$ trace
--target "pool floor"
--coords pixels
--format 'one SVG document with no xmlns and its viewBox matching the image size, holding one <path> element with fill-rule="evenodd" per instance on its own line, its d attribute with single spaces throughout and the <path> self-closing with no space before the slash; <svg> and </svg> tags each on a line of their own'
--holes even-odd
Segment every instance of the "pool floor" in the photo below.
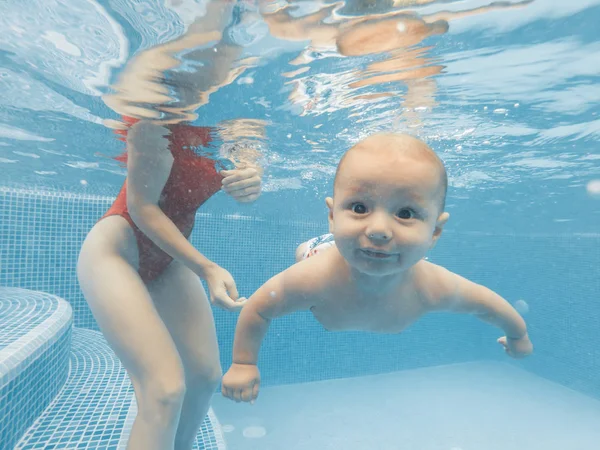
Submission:
<svg viewBox="0 0 600 450">
<path fill-rule="evenodd" d="M 229 450 L 455 450 L 597 450 L 600 446 L 600 401 L 596 400 L 508 364 L 496 362 L 478 362 L 405 371 L 381 375 L 263 388 L 255 405 L 236 403 L 215 394 L 213 408 L 221 424 L 224 437 Z"/>
</svg>

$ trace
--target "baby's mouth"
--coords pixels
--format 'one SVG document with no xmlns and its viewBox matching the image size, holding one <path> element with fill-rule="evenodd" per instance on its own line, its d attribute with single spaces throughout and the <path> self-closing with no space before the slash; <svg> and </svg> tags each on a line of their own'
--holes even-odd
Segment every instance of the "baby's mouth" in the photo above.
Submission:
<svg viewBox="0 0 600 450">
<path fill-rule="evenodd" d="M 383 259 L 390 258 L 393 256 L 392 254 L 371 249 L 361 249 L 362 252 L 367 256 L 371 258 L 379 259 Z"/>
</svg>

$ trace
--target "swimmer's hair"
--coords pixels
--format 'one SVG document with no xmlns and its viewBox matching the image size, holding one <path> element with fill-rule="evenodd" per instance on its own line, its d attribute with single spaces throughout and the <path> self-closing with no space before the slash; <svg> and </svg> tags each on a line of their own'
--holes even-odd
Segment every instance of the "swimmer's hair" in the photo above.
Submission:
<svg viewBox="0 0 600 450">
<path fill-rule="evenodd" d="M 361 150 L 373 150 L 369 143 L 376 138 L 384 139 L 387 145 L 392 146 L 399 151 L 406 151 L 419 152 L 424 157 L 430 160 L 438 169 L 440 178 L 439 181 L 439 213 L 443 212 L 445 208 L 448 185 L 448 178 L 446 168 L 443 162 L 436 153 L 429 146 L 419 139 L 410 135 L 397 133 L 376 133 L 362 140 L 349 149 L 342 157 L 339 162 L 336 171 L 334 181 L 334 191 L 337 184 L 338 176 L 340 172 L 347 155 L 354 151 Z"/>
</svg>

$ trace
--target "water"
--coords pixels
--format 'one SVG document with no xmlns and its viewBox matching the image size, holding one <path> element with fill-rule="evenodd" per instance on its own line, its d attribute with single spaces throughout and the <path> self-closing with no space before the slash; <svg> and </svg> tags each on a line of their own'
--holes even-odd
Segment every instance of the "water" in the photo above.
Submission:
<svg viewBox="0 0 600 450">
<path fill-rule="evenodd" d="M 505 375 L 524 392 L 547 389 L 520 412 L 519 423 L 535 417 L 535 426 L 522 428 L 510 441 L 495 436 L 496 415 L 481 416 L 479 426 L 446 423 L 424 441 L 424 424 L 415 419 L 404 436 L 416 448 L 439 449 L 551 448 L 552 442 L 580 450 L 596 449 L 598 436 L 588 421 L 598 417 L 593 405 L 600 397 L 597 316 L 600 204 L 600 74 L 600 0 L 541 0 L 493 4 L 484 0 L 423 2 L 401 10 L 408 1 L 347 1 L 346 5 L 304 1 L 284 10 L 285 2 L 264 2 L 261 10 L 271 18 L 270 29 L 251 4 L 237 5 L 226 38 L 239 49 L 226 60 L 235 69 L 214 89 L 185 84 L 179 91 L 173 88 L 183 76 L 171 73 L 163 78 L 172 115 L 192 114 L 193 125 L 213 127 L 217 147 L 241 140 L 261 148 L 265 166 L 263 194 L 255 204 L 239 205 L 221 194 L 202 207 L 206 226 L 191 237 L 194 243 L 233 272 L 243 295 L 250 295 L 262 282 L 291 263 L 296 244 L 327 230 L 324 198 L 330 194 L 337 161 L 349 146 L 373 132 L 387 130 L 410 132 L 427 141 L 446 163 L 449 176 L 447 208 L 452 217 L 431 259 L 502 294 L 527 318 L 536 346 L 536 354 Z M 62 0 L 21 2 L 6 0 L 0 16 L 0 204 L 0 284 L 56 293 L 74 305 L 76 327 L 95 327 L 72 274 L 80 242 L 121 186 L 127 171 L 115 158 L 124 148 L 112 130 L 126 110 L 149 111 L 157 77 L 150 69 L 163 61 L 157 57 L 141 68 L 125 102 L 105 101 L 122 80 L 135 57 L 181 39 L 206 13 L 209 2 L 189 0 Z M 399 425 L 389 417 L 410 413 L 390 406 L 375 432 L 363 427 L 352 396 L 328 386 L 305 384 L 358 376 L 363 410 L 383 414 L 378 399 L 389 395 L 368 391 L 377 381 L 361 377 L 397 370 L 395 381 L 408 394 L 404 370 L 491 359 L 506 362 L 495 343 L 496 333 L 487 326 L 458 318 L 429 318 L 400 337 L 326 333 L 308 317 L 299 316 L 275 322 L 264 348 L 265 403 L 253 410 L 215 398 L 215 410 L 231 448 L 280 448 L 286 436 L 320 449 L 328 443 L 363 442 L 362 448 L 396 448 L 390 431 Z M 176 49 L 185 73 L 207 69 L 212 43 L 195 43 L 194 49 Z M 234 317 L 217 310 L 215 314 L 224 368 L 230 363 Z M 469 401 L 511 409 L 514 393 L 500 395 L 497 388 Z M 391 32 L 392 40 L 360 40 L 351 32 L 368 27 L 380 14 L 378 33 Z M 575 420 L 582 426 L 577 432 L 559 427 L 560 415 L 543 396 L 564 400 L 564 420 Z M 556 424 L 549 433 L 539 428 L 545 409 Z M 457 386 L 449 382 L 439 395 L 455 398 Z M 468 404 L 455 406 L 463 417 L 477 417 Z M 436 399 L 414 398 L 408 411 Z M 199 106 L 195 112 L 182 106 L 186 100 Z M 292 407 L 282 398 L 306 400 Z M 390 393 L 389 398 L 402 404 L 404 396 Z M 327 421 L 346 431 L 334 434 Z M 458 426 L 457 439 L 452 439 L 451 424 Z M 372 21 L 348 25 L 362 16 Z M 321 11 L 323 20 L 306 21 Z M 393 10 L 405 13 L 383 20 Z M 570 400 L 564 388 L 577 391 Z"/>
<path fill-rule="evenodd" d="M 486 228 L 485 216 L 499 218 L 494 227 L 541 232 L 567 231 L 593 232 L 598 211 L 584 186 L 598 176 L 598 151 L 597 33 L 598 1 L 565 2 L 541 0 L 514 9 L 504 8 L 449 20 L 449 32 L 428 37 L 393 57 L 378 53 L 340 58 L 325 39 L 320 50 L 306 51 L 307 41 L 278 39 L 268 35 L 245 47 L 239 59 L 261 55 L 236 80 L 212 94 L 196 122 L 208 126 L 232 119 L 253 118 L 266 121 L 268 169 L 265 188 L 267 192 L 306 190 L 306 207 L 326 194 L 336 160 L 349 145 L 369 133 L 381 129 L 410 130 L 424 137 L 440 152 L 449 168 L 451 181 L 450 204 L 458 227 Z M 88 192 L 111 191 L 124 180 L 124 168 L 99 154 L 115 156 L 122 148 L 100 121 L 116 117 L 98 97 L 123 69 L 124 62 L 139 52 L 180 36 L 205 6 L 192 2 L 85 2 L 74 8 L 70 1 L 34 2 L 25 10 L 9 0 L 3 20 L 2 57 L 2 98 L 0 139 L 4 177 L 9 182 L 20 182 L 78 190 L 83 179 Z M 413 9 L 425 18 L 440 11 L 465 11 L 486 5 L 482 2 L 440 2 Z M 398 81 L 373 82 L 373 64 L 385 62 L 404 70 Z M 295 15 L 307 14 L 320 8 L 318 3 L 303 2 Z M 466 220 L 476 203 L 481 210 L 476 225 Z M 375 84 L 352 88 L 352 84 L 367 80 Z M 390 96 L 368 99 L 369 95 L 385 93 Z M 294 62 L 302 52 L 306 64 Z M 296 75 L 288 75 L 299 69 L 309 70 Z"/>
</svg>

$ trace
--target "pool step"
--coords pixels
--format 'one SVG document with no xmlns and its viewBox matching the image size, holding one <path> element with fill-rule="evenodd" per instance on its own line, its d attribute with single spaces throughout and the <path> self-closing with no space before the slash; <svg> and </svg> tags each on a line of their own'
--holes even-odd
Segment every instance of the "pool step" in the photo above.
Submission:
<svg viewBox="0 0 600 450">
<path fill-rule="evenodd" d="M 135 414 L 135 403 L 133 391 L 125 371 L 101 334 L 97 331 L 74 328 L 69 376 L 63 388 L 55 400 L 44 412 L 16 445 L 15 450 L 44 449 L 78 449 L 113 450 L 124 449 Z M 223 450 L 225 446 L 221 436 L 219 425 L 211 410 L 198 434 L 195 448 L 205 450 Z"/>
<path fill-rule="evenodd" d="M 125 447 L 136 412 L 136 401 L 127 374 L 101 334 L 97 331 L 72 327 L 72 309 L 65 300 L 49 294 L 12 288 L 0 288 L 0 450 L 52 449 L 61 450 L 83 449 L 94 450 L 121 450 Z M 198 434 L 194 448 L 200 450 L 225 450 L 225 445 L 218 422 L 211 409 Z"/>
<path fill-rule="evenodd" d="M 17 441 L 54 399 L 64 384 L 68 376 L 72 329 L 72 309 L 68 302 L 56 296 L 46 293 L 16 288 L 0 287 L 0 450 L 12 450 Z"/>
</svg>

